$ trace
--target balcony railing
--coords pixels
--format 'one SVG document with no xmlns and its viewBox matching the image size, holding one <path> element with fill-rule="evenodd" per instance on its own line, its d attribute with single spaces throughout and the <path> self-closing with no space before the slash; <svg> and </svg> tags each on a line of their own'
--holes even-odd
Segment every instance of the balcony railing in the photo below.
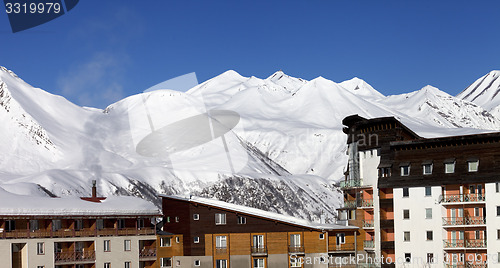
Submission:
<svg viewBox="0 0 500 268">
<path fill-rule="evenodd" d="M 486 224 L 486 219 L 481 216 L 469 216 L 467 217 L 443 217 L 443 226 L 468 225 L 482 225 Z"/>
<path fill-rule="evenodd" d="M 227 252 L 227 247 L 216 247 L 216 254 L 226 254 Z"/>
<path fill-rule="evenodd" d="M 95 251 L 84 251 L 80 252 L 58 252 L 54 253 L 54 259 L 55 263 L 70 263 L 87 262 L 91 262 L 95 261 Z"/>
<path fill-rule="evenodd" d="M 362 223 L 363 224 L 362 227 L 365 228 L 373 228 L 374 226 L 374 220 L 363 220 Z"/>
<path fill-rule="evenodd" d="M 344 203 L 344 208 L 351 208 L 353 209 L 359 207 L 373 207 L 373 199 L 357 199 L 355 200 L 345 200 Z"/>
<path fill-rule="evenodd" d="M 45 230 L 36 230 L 32 231 L 27 229 L 7 231 L 0 231 L 0 239 L 38 238 L 57 238 L 80 237 L 110 236 L 123 236 L 146 235 L 155 235 L 155 228 L 142 228 L 138 229 L 134 228 L 122 229 L 111 228 L 99 229 L 99 230 L 87 228 L 78 230 L 74 229 Z"/>
<path fill-rule="evenodd" d="M 251 253 L 254 255 L 266 255 L 267 253 L 267 247 L 252 247 L 251 249 Z"/>
<path fill-rule="evenodd" d="M 485 200 L 485 195 L 483 194 L 459 194 L 455 195 L 446 195 L 442 196 L 442 203 L 452 203 L 471 202 L 484 202 Z"/>
<path fill-rule="evenodd" d="M 484 239 L 472 239 L 468 240 L 460 239 L 452 239 L 450 240 L 443 240 L 444 249 L 445 248 L 486 248 L 487 244 L 486 240 Z"/>
<path fill-rule="evenodd" d="M 348 251 L 355 251 L 355 248 L 354 243 L 347 243 L 349 244 L 331 245 L 330 245 L 328 249 L 330 253 L 331 252 Z"/>
<path fill-rule="evenodd" d="M 375 248 L 375 244 L 373 240 L 366 240 L 363 242 L 363 246 L 364 248 L 368 248 L 370 249 Z"/>
<path fill-rule="evenodd" d="M 453 264 L 448 263 L 444 263 L 444 267 L 447 268 L 486 268 L 488 267 L 487 263 L 473 263 L 467 262 L 465 263 L 461 262 L 459 263 L 451 263 Z"/>
<path fill-rule="evenodd" d="M 363 184 L 361 179 L 351 179 L 349 180 L 345 180 L 340 182 L 340 188 L 343 189 L 358 187 L 362 186 Z"/>
<path fill-rule="evenodd" d="M 142 259 L 156 259 L 157 253 L 156 248 L 143 248 L 139 253 L 139 258 Z"/>
<path fill-rule="evenodd" d="M 304 253 L 304 246 L 290 245 L 288 248 L 288 252 L 291 253 Z"/>
</svg>

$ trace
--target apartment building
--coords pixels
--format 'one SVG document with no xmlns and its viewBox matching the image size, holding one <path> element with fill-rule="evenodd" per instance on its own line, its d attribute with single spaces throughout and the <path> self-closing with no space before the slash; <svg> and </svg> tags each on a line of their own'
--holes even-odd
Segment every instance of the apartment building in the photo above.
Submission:
<svg viewBox="0 0 500 268">
<path fill-rule="evenodd" d="M 109 268 L 113 267 L 138 268 L 158 267 L 156 249 L 156 219 L 161 215 L 159 210 L 152 204 L 141 199 L 130 197 L 97 197 L 95 187 L 91 198 L 50 198 L 15 195 L 4 191 L 0 192 L 0 198 L 4 201 L 0 202 L 0 253 L 1 267 L 24 268 Z"/>
<path fill-rule="evenodd" d="M 376 266 L 386 267 L 500 267 L 498 260 L 500 256 L 500 133 L 493 133 L 433 138 L 422 138 L 393 117 L 367 119 L 354 115 L 343 119 L 344 131 L 348 136 L 348 148 L 349 160 L 345 178 L 341 185 L 344 192 L 345 206 L 338 211 L 352 225 L 361 227 L 359 240 L 363 240 L 365 254 L 383 261 Z"/>
<path fill-rule="evenodd" d="M 334 260 L 356 255 L 357 250 L 362 250 L 362 245 L 357 245 L 358 227 L 311 222 L 297 218 L 206 198 L 196 197 L 162 196 L 163 208 L 163 233 L 158 234 L 158 258 L 161 267 L 214 267 L 219 268 L 236 267 L 240 268 L 289 267 L 337 267 Z M 343 264 L 337 261 L 339 268 Z"/>
</svg>

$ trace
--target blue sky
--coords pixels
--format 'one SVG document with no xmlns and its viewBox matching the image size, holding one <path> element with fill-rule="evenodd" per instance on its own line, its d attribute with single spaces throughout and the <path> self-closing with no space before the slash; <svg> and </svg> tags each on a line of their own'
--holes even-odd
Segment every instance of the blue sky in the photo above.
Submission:
<svg viewBox="0 0 500 268">
<path fill-rule="evenodd" d="M 73 10 L 61 17 L 38 27 L 14 34 L 11 32 L 6 13 L 0 11 L 0 64 L 12 70 L 29 83 L 55 94 L 62 95 L 77 104 L 102 108 L 124 97 L 139 93 L 159 82 L 195 71 L 200 83 L 232 68 L 243 75 L 264 78 L 281 69 L 289 75 L 309 79 L 321 76 L 339 82 L 358 76 L 386 95 L 413 91 L 430 84 L 454 96 L 478 78 L 492 70 L 500 68 L 500 16 L 500 1 L 431 1 L 427 0 L 409 1 L 368 0 L 254 1 L 194 1 L 150 0 L 144 1 L 82 0 Z"/>
</svg>

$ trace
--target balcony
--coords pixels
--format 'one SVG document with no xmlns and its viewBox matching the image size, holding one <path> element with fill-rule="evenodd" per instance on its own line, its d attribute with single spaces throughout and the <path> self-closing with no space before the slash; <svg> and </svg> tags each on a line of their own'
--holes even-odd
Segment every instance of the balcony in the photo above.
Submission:
<svg viewBox="0 0 500 268">
<path fill-rule="evenodd" d="M 355 248 L 354 243 L 349 243 L 349 244 L 331 245 L 329 246 L 328 250 L 330 253 L 341 252 L 354 252 L 355 250 Z"/>
<path fill-rule="evenodd" d="M 373 228 L 374 228 L 374 220 L 363 220 L 362 223 L 362 228 L 368 229 Z"/>
<path fill-rule="evenodd" d="M 471 216 L 467 217 L 443 217 L 443 226 L 453 227 L 454 226 L 470 226 L 485 225 L 486 223 L 486 219 L 481 216 Z"/>
<path fill-rule="evenodd" d="M 156 248 L 143 248 L 139 253 L 139 259 L 142 261 L 152 260 L 156 260 L 157 252 L 156 253 Z"/>
<path fill-rule="evenodd" d="M 478 203 L 485 202 L 485 195 L 483 194 L 459 194 L 455 195 L 445 195 L 440 197 L 442 203 Z"/>
<path fill-rule="evenodd" d="M 380 220 L 380 228 L 383 229 L 394 229 L 394 220 L 392 219 L 382 219 L 384 220 Z"/>
<path fill-rule="evenodd" d="M 345 200 L 344 203 L 344 208 L 352 209 L 359 208 L 369 208 L 373 207 L 373 199 L 357 199 L 355 200 Z"/>
<path fill-rule="evenodd" d="M 251 251 L 252 256 L 267 256 L 268 252 L 267 254 L 267 247 L 253 247 L 252 246 Z"/>
<path fill-rule="evenodd" d="M 363 247 L 366 249 L 373 249 L 375 248 L 375 244 L 373 240 L 367 240 L 363 241 Z"/>
<path fill-rule="evenodd" d="M 305 250 L 304 252 L 304 246 L 303 246 L 292 245 L 288 247 L 288 251 L 289 253 L 300 254 L 304 254 Z"/>
<path fill-rule="evenodd" d="M 343 190 L 350 188 L 359 187 L 363 184 L 361 179 L 351 179 L 349 180 L 345 180 L 340 182 L 340 188 Z"/>
<path fill-rule="evenodd" d="M 227 252 L 227 247 L 216 247 L 216 254 L 227 254 L 228 250 Z"/>
<path fill-rule="evenodd" d="M 58 252 L 54 253 L 54 259 L 55 263 L 60 265 L 64 264 L 85 263 L 90 263 L 95 262 L 96 258 L 95 257 L 95 251 L 83 251 L 81 252 Z"/>
<path fill-rule="evenodd" d="M 147 235 L 155 235 L 155 228 L 142 228 L 138 229 L 134 228 L 124 229 L 107 228 L 98 230 L 94 229 L 87 228 L 78 230 L 74 229 L 46 230 L 36 230 L 32 231 L 27 229 L 22 230 L 4 231 L 0 231 L 0 239 L 9 239 L 32 238 L 58 238 L 81 237 L 109 236 L 124 236 Z"/>
<path fill-rule="evenodd" d="M 469 248 L 486 248 L 487 244 L 486 240 L 484 239 L 472 239 L 468 240 L 460 239 L 453 239 L 449 240 L 443 240 L 443 245 L 445 249 Z"/>
<path fill-rule="evenodd" d="M 447 268 L 486 268 L 488 267 L 487 263 L 453 263 L 455 264 L 444 263 L 444 267 Z"/>
</svg>

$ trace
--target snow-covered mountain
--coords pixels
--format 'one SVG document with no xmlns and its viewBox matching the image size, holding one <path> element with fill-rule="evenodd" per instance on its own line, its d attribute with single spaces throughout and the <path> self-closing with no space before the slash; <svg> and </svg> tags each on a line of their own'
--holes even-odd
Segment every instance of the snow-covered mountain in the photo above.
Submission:
<svg viewBox="0 0 500 268">
<path fill-rule="evenodd" d="M 500 70 L 494 70 L 485 75 L 477 80 L 456 96 L 458 98 L 472 102 L 476 103 L 488 111 L 495 115 L 500 116 Z"/>
<path fill-rule="evenodd" d="M 365 117 L 396 116 L 421 136 L 455 135 L 500 130 L 500 120 L 477 104 L 451 96 L 430 86 L 412 93 L 386 97 L 358 77 L 339 83 L 319 77 L 310 81 L 289 76 L 279 71 L 266 78 L 244 77 L 233 71 L 228 71 L 201 84 L 184 93 L 165 89 L 134 95 L 111 105 L 104 110 L 76 106 L 65 99 L 29 85 L 4 67 L 0 71 L 0 117 L 4 123 L 0 128 L 0 187 L 12 193 L 45 196 L 89 195 L 91 180 L 98 179 L 99 195 L 135 195 L 158 203 L 157 194 L 190 194 L 217 198 L 222 200 L 315 220 L 323 213 L 331 220 L 342 201 L 341 191 L 334 185 L 342 176 L 346 161 L 346 138 L 342 131 L 341 119 L 355 113 Z M 239 116 L 238 124 L 224 135 L 188 149 L 150 157 L 137 153 L 137 145 L 155 131 L 182 124 L 198 130 L 201 126 L 185 123 L 213 110 L 236 112 Z M 185 143 L 192 136 L 180 134 L 166 139 Z"/>
</svg>

